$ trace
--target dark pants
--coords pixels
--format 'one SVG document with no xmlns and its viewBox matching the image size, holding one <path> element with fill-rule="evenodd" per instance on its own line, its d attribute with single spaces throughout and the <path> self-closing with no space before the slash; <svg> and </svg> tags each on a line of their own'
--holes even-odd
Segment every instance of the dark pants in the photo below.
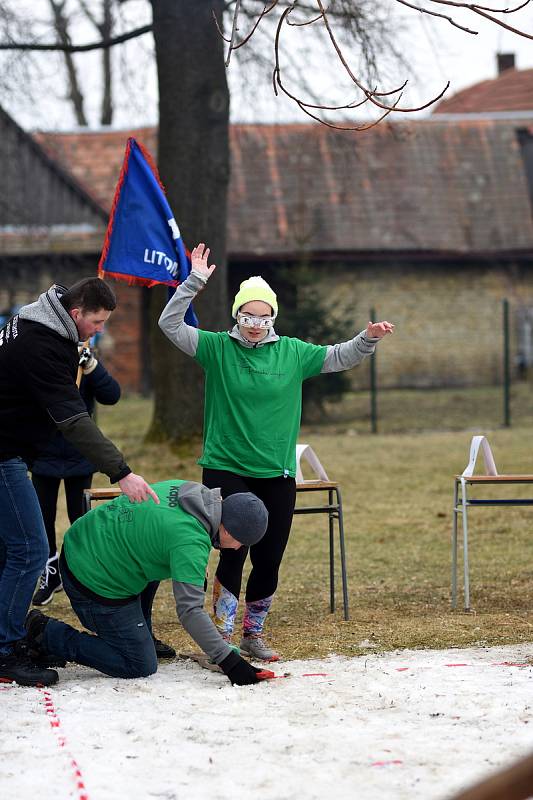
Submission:
<svg viewBox="0 0 533 800">
<path fill-rule="evenodd" d="M 277 588 L 279 569 L 288 540 L 294 511 L 296 496 L 296 484 L 293 478 L 278 477 L 274 478 L 258 478 L 244 477 L 223 470 L 204 469 L 202 482 L 209 488 L 220 487 L 223 498 L 238 492 L 252 492 L 263 501 L 268 511 L 269 517 L 267 530 L 260 542 L 249 549 L 252 567 L 247 584 L 245 598 L 247 602 L 254 602 L 271 596 Z M 220 558 L 216 573 L 216 577 L 225 588 L 238 598 L 240 593 L 243 569 L 249 548 L 242 547 L 238 550 L 224 549 L 220 551 Z"/>
<path fill-rule="evenodd" d="M 48 549 L 42 515 L 34 488 L 28 476 L 27 466 L 19 457 L 0 462 L 0 656 L 11 652 L 13 643 L 25 637 L 24 621 L 29 608 L 37 579 L 46 564 Z"/>
<path fill-rule="evenodd" d="M 64 480 L 65 492 L 68 518 L 71 524 L 83 515 L 83 490 L 90 488 L 92 481 L 92 474 L 62 478 L 32 473 L 32 481 L 38 497 L 43 517 L 49 545 L 49 557 L 53 557 L 57 551 L 56 534 L 55 526 L 58 496 L 61 480 Z"/>
<path fill-rule="evenodd" d="M 96 635 L 80 632 L 69 625 L 51 618 L 44 631 L 44 646 L 46 651 L 73 662 L 94 668 L 107 675 L 120 678 L 135 678 L 149 676 L 157 671 L 157 659 L 149 621 L 144 617 L 140 594 L 134 600 L 122 605 L 104 605 L 81 593 L 74 583 L 64 569 L 62 573 L 63 586 L 81 623 Z M 149 584 L 152 599 L 156 591 L 151 589 L 155 584 Z"/>
</svg>

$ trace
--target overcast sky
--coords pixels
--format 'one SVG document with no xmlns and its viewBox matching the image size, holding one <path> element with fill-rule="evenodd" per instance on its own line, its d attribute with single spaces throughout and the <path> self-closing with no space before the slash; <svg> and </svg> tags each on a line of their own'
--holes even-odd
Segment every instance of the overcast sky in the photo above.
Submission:
<svg viewBox="0 0 533 800">
<path fill-rule="evenodd" d="M 496 52 L 515 53 L 517 69 L 533 68 L 533 41 L 516 35 L 463 10 L 453 10 L 454 20 L 480 32 L 475 37 L 453 27 L 443 19 L 435 19 L 398 5 L 391 0 L 390 11 L 402 9 L 400 20 L 404 31 L 398 35 L 398 43 L 412 67 L 411 74 L 403 67 L 393 66 L 385 49 L 381 60 L 385 67 L 381 90 L 391 89 L 409 78 L 402 105 L 420 105 L 438 94 L 449 80 L 451 84 L 446 97 L 479 81 L 496 77 Z M 128 91 L 118 93 L 114 127 L 132 127 L 155 123 L 157 119 L 157 97 L 155 69 L 153 65 L 151 36 L 147 35 L 113 51 L 117 67 L 127 62 L 136 66 L 127 73 Z M 27 129 L 72 129 L 75 125 L 68 103 L 58 100 L 57 86 L 60 63 L 57 55 L 43 54 L 38 57 L 38 88 L 31 99 L 18 93 L 9 96 L 0 88 L 0 102 Z M 253 75 L 234 55 L 228 71 L 232 99 L 231 108 L 233 121 L 260 122 L 304 121 L 308 119 L 292 104 L 274 96 L 268 72 Z M 330 103 L 354 99 L 353 88 L 341 80 L 342 71 L 332 50 L 311 49 L 303 54 L 298 63 L 305 64 L 305 74 L 319 90 L 320 96 Z M 95 124 L 98 118 L 99 88 L 90 78 L 98 73 L 98 54 L 76 56 L 87 98 L 91 123 Z M 130 17 L 127 21 L 129 28 L 144 24 L 150 20 L 149 4 L 142 0 L 132 0 L 124 5 Z M 533 33 L 533 4 L 520 12 L 502 17 L 507 23 Z M 294 28 L 284 33 L 284 42 L 292 51 L 302 43 L 302 49 L 312 34 L 311 28 Z M 44 0 L 17 0 L 18 8 L 26 7 L 29 15 L 35 15 L 35 8 L 47 9 L 49 4 Z M 90 28 L 81 33 L 77 42 L 94 41 L 97 37 Z M 430 6 L 445 13 L 452 13 L 449 6 Z M 495 8 L 505 6 L 505 1 L 491 2 L 485 2 Z M 249 46 L 257 46 L 259 42 L 253 39 Z M 265 51 L 270 59 L 273 53 Z"/>
</svg>

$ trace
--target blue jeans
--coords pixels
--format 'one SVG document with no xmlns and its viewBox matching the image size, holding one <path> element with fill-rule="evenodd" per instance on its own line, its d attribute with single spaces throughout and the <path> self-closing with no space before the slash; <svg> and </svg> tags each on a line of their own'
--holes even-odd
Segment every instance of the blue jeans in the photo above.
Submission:
<svg viewBox="0 0 533 800">
<path fill-rule="evenodd" d="M 24 621 L 30 606 L 37 579 L 44 568 L 48 557 L 48 544 L 41 511 L 35 490 L 29 477 L 26 463 L 19 457 L 0 462 L 0 655 L 7 655 L 13 650 L 13 643 L 25 637 Z"/>
<path fill-rule="evenodd" d="M 123 605 L 104 605 L 81 593 L 73 583 L 68 574 L 62 571 L 62 582 L 73 608 L 83 626 L 97 635 L 80 632 L 67 624 L 51 618 L 44 629 L 43 644 L 46 651 L 70 661 L 94 668 L 112 677 L 125 678 L 144 677 L 157 672 L 157 659 L 150 627 L 143 613 L 140 596 Z"/>
</svg>

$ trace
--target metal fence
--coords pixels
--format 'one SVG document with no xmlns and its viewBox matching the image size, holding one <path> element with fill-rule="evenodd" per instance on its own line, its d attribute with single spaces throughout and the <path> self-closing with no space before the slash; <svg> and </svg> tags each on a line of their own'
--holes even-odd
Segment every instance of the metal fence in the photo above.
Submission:
<svg viewBox="0 0 533 800">
<path fill-rule="evenodd" d="M 458 331 L 456 322 L 439 336 L 411 337 L 409 346 L 414 350 L 414 358 L 435 366 L 424 372 L 428 380 L 421 380 L 421 369 L 416 366 L 410 373 L 411 358 L 405 360 L 405 368 L 395 372 L 390 369 L 394 356 L 389 347 L 394 337 L 379 344 L 374 355 L 352 372 L 357 375 L 351 390 L 336 401 L 327 400 L 324 404 L 323 420 L 330 424 L 360 432 L 385 433 L 430 430 L 464 430 L 479 431 L 513 426 L 533 426 L 533 326 L 528 315 L 520 305 L 501 297 L 494 302 L 490 337 L 474 312 L 469 317 L 467 334 L 468 345 L 464 345 L 464 335 Z M 369 309 L 369 319 L 380 320 L 379 309 Z M 400 328 L 393 336 L 401 340 L 402 333 Z M 306 421 L 318 421 L 311 415 Z M 471 365 L 465 370 L 465 359 Z"/>
</svg>

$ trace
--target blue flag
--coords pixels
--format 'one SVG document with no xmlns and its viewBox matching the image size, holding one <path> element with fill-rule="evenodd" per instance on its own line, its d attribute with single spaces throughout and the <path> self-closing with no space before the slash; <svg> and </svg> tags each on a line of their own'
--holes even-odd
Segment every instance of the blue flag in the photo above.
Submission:
<svg viewBox="0 0 533 800">
<path fill-rule="evenodd" d="M 103 248 L 97 272 L 101 278 L 113 278 L 133 284 L 150 287 L 161 284 L 168 285 L 170 294 L 189 275 L 191 267 L 190 259 L 180 234 L 179 228 L 169 205 L 155 165 L 148 151 L 133 138 L 128 138 L 123 164 L 116 189 Z M 184 318 L 188 324 L 198 326 L 198 321 L 191 305 Z"/>
</svg>

